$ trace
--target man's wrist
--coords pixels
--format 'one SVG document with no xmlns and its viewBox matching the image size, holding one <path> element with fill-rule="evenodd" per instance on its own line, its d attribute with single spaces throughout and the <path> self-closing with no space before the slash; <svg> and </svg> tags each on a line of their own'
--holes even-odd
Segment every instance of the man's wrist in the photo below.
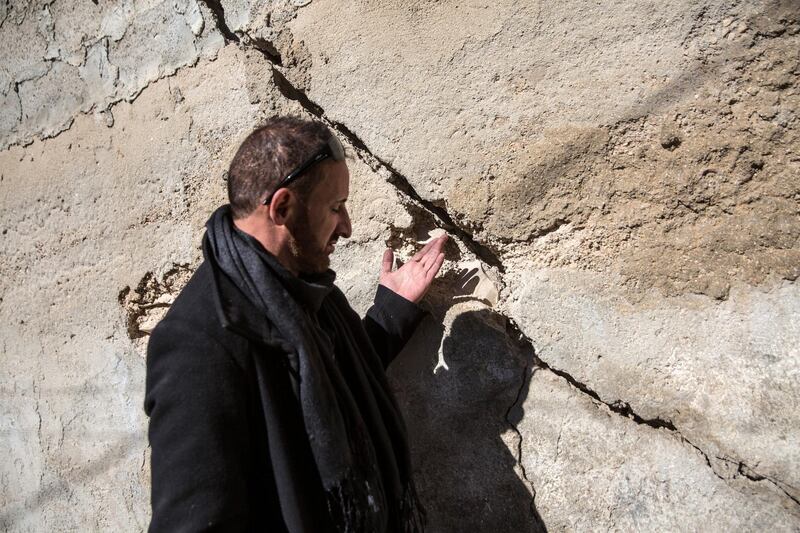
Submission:
<svg viewBox="0 0 800 533">
<path fill-rule="evenodd" d="M 373 306 L 368 313 L 372 318 L 378 322 L 389 332 L 400 337 L 409 337 L 425 315 L 424 309 L 381 283 L 377 287 Z"/>
</svg>

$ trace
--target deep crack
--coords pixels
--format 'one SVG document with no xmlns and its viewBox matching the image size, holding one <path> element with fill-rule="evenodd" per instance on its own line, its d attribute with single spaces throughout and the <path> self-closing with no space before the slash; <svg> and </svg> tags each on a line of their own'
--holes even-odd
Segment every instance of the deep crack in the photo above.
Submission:
<svg viewBox="0 0 800 533">
<path fill-rule="evenodd" d="M 307 111 L 318 118 L 323 119 L 324 110 L 308 98 L 305 93 L 294 87 L 282 73 L 272 64 L 273 80 L 276 86 L 284 97 L 292 101 L 296 101 Z M 265 56 L 269 61 L 269 56 Z"/>
<path fill-rule="evenodd" d="M 498 254 L 489 247 L 477 241 L 472 234 L 457 224 L 446 208 L 422 197 L 404 175 L 387 162 L 376 156 L 360 138 L 344 124 L 327 117 L 323 108 L 309 98 L 307 94 L 293 85 L 277 67 L 282 65 L 282 58 L 275 45 L 267 41 L 257 41 L 250 39 L 244 44 L 227 26 L 224 19 L 224 11 L 219 0 L 203 0 L 215 14 L 219 31 L 228 39 L 259 51 L 271 65 L 275 84 L 285 98 L 297 102 L 308 112 L 345 137 L 352 145 L 361 159 L 375 171 L 384 170 L 389 174 L 389 182 L 405 195 L 434 216 L 439 222 L 442 228 L 458 237 L 467 248 L 485 263 L 498 269 L 500 273 L 505 273 L 505 268 Z M 729 481 L 716 472 L 707 453 L 681 434 L 671 421 L 657 417 L 648 419 L 637 414 L 627 402 L 620 400 L 610 402 L 603 400 L 597 392 L 565 371 L 554 368 L 537 355 L 532 343 L 511 318 L 507 317 L 507 332 L 511 338 L 521 342 L 532 355 L 533 364 L 562 378 L 575 388 L 608 408 L 613 412 L 637 423 L 655 429 L 666 429 L 691 446 L 704 457 L 707 465 L 716 476 L 725 482 Z M 539 528 L 546 529 L 535 508 L 535 489 L 528 478 L 522 460 L 522 434 L 509 418 L 512 411 L 518 404 L 531 367 L 525 367 L 526 374 L 516 399 L 506 413 L 506 420 L 518 435 L 517 460 L 524 478 L 533 491 L 532 508 Z M 770 481 L 796 504 L 800 505 L 800 501 L 785 490 L 782 482 L 757 473 L 742 463 L 738 463 L 738 473 L 753 482 Z M 545 230 L 545 234 L 556 230 L 569 222 L 560 220 Z"/>
<path fill-rule="evenodd" d="M 256 49 L 260 52 L 274 65 L 283 66 L 283 59 L 277 47 L 270 41 L 263 38 L 254 38 L 245 33 L 247 41 L 247 45 Z"/>
<path fill-rule="evenodd" d="M 272 66 L 273 79 L 281 94 L 288 99 L 297 102 L 308 112 L 345 137 L 354 148 L 361 159 L 375 171 L 382 169 L 387 172 L 389 183 L 435 217 L 442 228 L 459 239 L 467 248 L 487 265 L 497 268 L 502 274 L 506 271 L 498 254 L 489 247 L 477 241 L 472 234 L 456 223 L 454 219 L 444 207 L 424 198 L 416 191 L 407 178 L 390 164 L 374 154 L 358 136 L 344 124 L 327 117 L 323 108 L 314 102 L 301 90 L 294 86 L 276 66 L 271 53 L 267 53 L 261 47 L 250 45 L 262 53 Z"/>
<path fill-rule="evenodd" d="M 547 528 L 535 505 L 536 501 L 536 490 L 533 483 L 529 478 L 523 460 L 523 435 L 519 430 L 516 422 L 512 418 L 512 412 L 521 409 L 521 402 L 524 401 L 524 397 L 534 371 L 530 365 L 526 365 L 523 371 L 521 383 L 514 400 L 507 410 L 505 416 L 506 421 L 517 436 L 516 456 L 515 458 L 516 462 L 519 467 L 523 480 L 529 487 L 531 491 L 530 511 L 533 517 L 535 527 L 539 531 L 546 532 Z"/>
<path fill-rule="evenodd" d="M 767 481 L 776 487 L 796 504 L 800 507 L 800 500 L 788 492 L 784 487 L 784 485 L 796 490 L 794 487 L 774 478 L 760 474 L 743 462 L 717 456 L 717 459 L 730 464 L 736 465 L 737 469 L 736 474 L 743 476 L 751 481 L 756 482 Z"/>
<path fill-rule="evenodd" d="M 636 414 L 628 403 L 621 400 L 610 402 L 602 399 L 598 393 L 563 370 L 556 369 L 540 358 L 536 352 L 531 340 L 526 336 L 512 319 L 506 317 L 507 334 L 530 352 L 534 366 L 547 370 L 562 378 L 575 388 L 590 397 L 595 401 L 607 406 L 611 411 L 627 418 L 638 424 L 647 426 L 654 429 L 666 429 L 675 435 L 680 441 L 684 442 L 696 450 L 704 459 L 706 464 L 716 477 L 727 483 L 730 479 L 718 473 L 714 467 L 708 454 L 681 433 L 670 420 L 666 420 L 659 417 L 648 419 Z M 790 485 L 771 477 L 758 473 L 743 462 L 725 458 L 717 457 L 717 459 L 737 465 L 737 473 L 754 482 L 768 481 L 772 484 L 796 504 L 800 506 L 800 500 L 787 491 L 784 486 L 795 488 Z M 507 420 L 512 409 L 517 405 L 516 401 L 506 415 Z M 512 424 L 513 429 L 519 434 L 516 427 Z M 521 462 L 521 448 L 519 457 Z"/>
<path fill-rule="evenodd" d="M 536 353 L 532 343 L 524 334 L 513 319 L 506 317 L 508 333 L 511 337 L 525 344 L 532 354 L 534 363 L 538 366 L 547 370 L 566 380 L 571 385 L 596 401 L 604 404 L 613 412 L 628 418 L 641 425 L 646 425 L 655 429 L 664 428 L 674 432 L 677 430 L 672 422 L 659 417 L 647 419 L 634 412 L 629 403 L 621 400 L 610 402 L 603 400 L 596 391 L 592 390 L 589 386 L 575 378 L 566 371 L 554 368 L 549 364 L 541 359 Z"/>
<path fill-rule="evenodd" d="M 213 13 L 218 31 L 223 35 L 227 42 L 233 41 L 238 43 L 240 40 L 238 36 L 228 28 L 225 18 L 224 9 L 221 3 L 221 0 L 202 0 L 205 4 Z"/>
</svg>

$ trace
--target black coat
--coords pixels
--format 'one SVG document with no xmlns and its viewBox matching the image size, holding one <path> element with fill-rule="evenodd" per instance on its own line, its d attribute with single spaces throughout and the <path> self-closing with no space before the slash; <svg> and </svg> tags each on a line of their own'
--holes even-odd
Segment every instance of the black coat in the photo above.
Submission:
<svg viewBox="0 0 800 533">
<path fill-rule="evenodd" d="M 149 431 L 152 479 L 150 531 L 329 531 L 323 490 L 308 441 L 286 361 L 288 347 L 262 315 L 215 264 L 207 260 L 202 263 L 151 336 L 148 346 L 145 411 L 150 418 Z M 423 315 L 419 307 L 379 285 L 374 304 L 361 322 L 337 289 L 341 304 L 354 318 L 352 327 L 364 327 L 385 368 L 403 347 Z M 259 382 L 253 366 L 256 357 L 270 362 L 266 385 Z M 268 390 L 271 397 L 262 404 L 261 390 Z"/>
</svg>

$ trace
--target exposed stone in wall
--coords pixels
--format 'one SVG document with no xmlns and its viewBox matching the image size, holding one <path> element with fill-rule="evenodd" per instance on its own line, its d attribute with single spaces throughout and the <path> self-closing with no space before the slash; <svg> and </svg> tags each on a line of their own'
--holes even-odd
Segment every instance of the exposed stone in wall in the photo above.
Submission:
<svg viewBox="0 0 800 533">
<path fill-rule="evenodd" d="M 737 477 L 740 463 L 759 477 L 768 477 L 792 498 L 798 499 L 798 451 L 790 440 L 797 423 L 792 405 L 799 391 L 792 373 L 798 353 L 796 323 L 800 313 L 796 284 L 783 284 L 768 290 L 753 290 L 737 285 L 727 302 L 714 304 L 701 297 L 662 300 L 653 296 L 633 306 L 600 276 L 567 275 L 557 270 L 542 269 L 506 279 L 519 288 L 507 303 L 509 314 L 519 318 L 521 327 L 537 348 L 540 358 L 590 388 L 607 404 L 626 406 L 644 419 L 662 422 L 701 449 L 708 456 L 713 472 L 725 478 Z"/>
<path fill-rule="evenodd" d="M 127 332 L 129 337 L 135 344 L 140 355 L 145 356 L 146 348 L 146 337 L 150 335 L 157 324 L 165 315 L 167 311 L 189 279 L 193 271 L 187 264 L 174 265 L 162 275 L 160 280 L 151 272 L 147 272 L 134 289 L 126 287 L 120 292 L 118 299 L 120 304 L 126 312 Z"/>
<path fill-rule="evenodd" d="M 797 397 L 800 296 L 797 292 L 800 182 L 797 124 L 800 28 L 793 2 L 745 3 L 718 1 L 652 6 L 629 2 L 615 5 L 443 2 L 348 4 L 230 0 L 96 4 L 57 2 L 0 3 L 0 186 L 3 259 L 0 263 L 3 455 L 15 458 L 0 466 L 0 522 L 7 530 L 144 529 L 147 523 L 149 478 L 142 396 L 146 337 L 200 260 L 199 244 L 206 218 L 225 198 L 225 170 L 241 138 L 263 118 L 276 113 L 302 114 L 328 122 L 350 151 L 352 236 L 333 256 L 338 283 L 361 313 L 372 300 L 382 249 L 390 244 L 402 260 L 443 229 L 453 235 L 441 277 L 423 304 L 431 313 L 389 375 L 407 415 L 417 475 L 433 531 L 524 531 L 578 529 L 796 529 L 800 519 Z"/>
<path fill-rule="evenodd" d="M 33 139 L 57 134 L 70 126 L 76 114 L 89 112 L 106 113 L 110 105 L 121 100 L 132 100 L 151 82 L 174 73 L 180 68 L 195 64 L 200 57 L 212 58 L 223 44 L 222 36 L 206 23 L 211 13 L 193 0 L 141 2 L 131 0 L 109 3 L 35 0 L 37 1 L 7 3 L 0 28 L 0 97 L 4 102 L 3 118 L 0 122 L 0 149 L 16 143 L 28 144 Z M 112 114 L 106 114 L 102 119 L 109 125 L 113 124 Z"/>
</svg>

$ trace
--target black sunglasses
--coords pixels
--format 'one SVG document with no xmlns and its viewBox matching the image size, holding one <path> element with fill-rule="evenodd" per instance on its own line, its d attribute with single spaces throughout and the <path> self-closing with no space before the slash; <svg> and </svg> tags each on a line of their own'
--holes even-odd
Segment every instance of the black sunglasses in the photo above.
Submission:
<svg viewBox="0 0 800 533">
<path fill-rule="evenodd" d="M 281 180 L 270 195 L 263 201 L 263 205 L 269 205 L 273 196 L 279 189 L 287 187 L 293 182 L 300 177 L 314 165 L 326 159 L 331 158 L 336 161 L 343 161 L 345 158 L 344 148 L 336 136 L 331 136 L 328 140 L 325 146 Z"/>
</svg>

